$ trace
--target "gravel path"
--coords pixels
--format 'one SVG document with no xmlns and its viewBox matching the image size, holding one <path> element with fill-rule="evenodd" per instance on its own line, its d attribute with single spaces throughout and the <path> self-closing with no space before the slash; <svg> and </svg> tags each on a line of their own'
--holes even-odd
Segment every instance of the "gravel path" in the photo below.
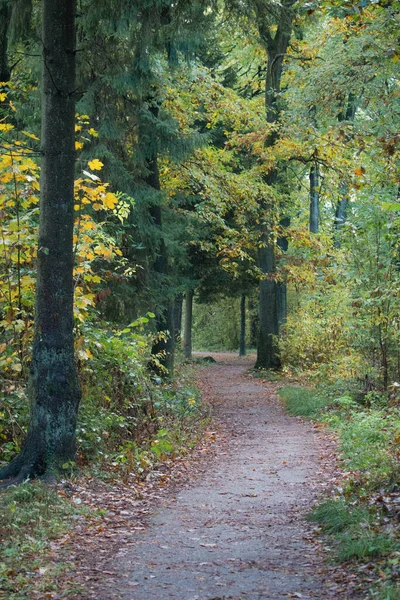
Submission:
<svg viewBox="0 0 400 600">
<path fill-rule="evenodd" d="M 227 432 L 227 439 L 204 473 L 174 497 L 166 497 L 149 518 L 149 527 L 128 546 L 120 548 L 114 562 L 124 584 L 108 597 L 128 600 L 159 600 L 168 599 L 191 600 L 242 600 L 300 598 L 327 599 L 339 597 L 330 592 L 323 576 L 324 567 L 319 545 L 313 541 L 309 526 L 303 519 L 314 499 L 319 482 L 323 480 L 320 457 L 320 444 L 316 430 L 312 425 L 286 415 L 276 398 L 266 384 L 245 374 L 250 363 L 225 356 L 217 355 L 218 363 L 204 369 L 202 386 L 213 401 L 216 422 Z"/>
</svg>

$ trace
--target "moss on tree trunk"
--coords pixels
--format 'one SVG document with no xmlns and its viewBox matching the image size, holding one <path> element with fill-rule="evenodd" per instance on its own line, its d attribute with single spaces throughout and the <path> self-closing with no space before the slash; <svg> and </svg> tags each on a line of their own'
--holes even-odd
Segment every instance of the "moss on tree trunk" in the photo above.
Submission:
<svg viewBox="0 0 400 600">
<path fill-rule="evenodd" d="M 34 342 L 29 387 L 31 406 L 31 416 L 28 434 L 20 454 L 0 474 L 0 478 L 22 478 L 39 475 L 49 470 L 59 470 L 65 462 L 73 460 L 75 455 L 75 432 L 78 408 L 81 395 L 74 354 L 73 321 L 73 258 L 74 186 L 75 66 L 75 0 L 43 0 L 42 111 L 42 150 L 40 212 Z"/>
</svg>

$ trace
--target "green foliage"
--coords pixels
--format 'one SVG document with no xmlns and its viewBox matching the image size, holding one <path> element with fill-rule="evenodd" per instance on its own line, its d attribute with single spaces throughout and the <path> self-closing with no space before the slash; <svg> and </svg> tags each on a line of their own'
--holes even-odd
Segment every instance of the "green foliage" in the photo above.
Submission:
<svg viewBox="0 0 400 600">
<path fill-rule="evenodd" d="M 193 346 L 195 350 L 213 351 L 236 351 L 239 347 L 240 325 L 240 298 L 221 298 L 209 303 L 195 303 L 193 311 Z M 246 344 L 250 345 L 249 318 L 249 311 L 247 311 L 246 322 L 247 335 Z"/>
<path fill-rule="evenodd" d="M 356 525 L 364 524 L 369 525 L 372 520 L 372 516 L 369 511 L 364 508 L 356 507 L 349 507 L 343 499 L 328 500 L 320 504 L 308 516 L 308 520 L 316 522 L 322 525 L 324 530 L 329 533 L 336 533 L 345 531 Z"/>
<path fill-rule="evenodd" d="M 398 460 L 396 456 L 396 439 L 400 432 L 400 416 L 397 412 L 390 413 L 386 411 L 375 409 L 349 410 L 345 419 L 340 415 L 335 414 L 328 416 L 327 420 L 339 431 L 341 440 L 341 449 L 346 467 L 353 471 L 358 471 L 361 479 L 368 488 L 378 488 L 383 485 L 389 487 L 396 483 L 399 472 Z"/>
<path fill-rule="evenodd" d="M 279 389 L 279 394 L 283 399 L 290 414 L 295 416 L 314 417 L 318 416 L 325 408 L 334 403 L 335 400 L 325 397 L 314 390 L 313 389 L 293 386 L 286 386 Z"/>
<path fill-rule="evenodd" d="M 339 561 L 357 561 L 364 562 L 372 558 L 378 558 L 376 579 L 387 573 L 387 585 L 373 585 L 370 598 L 397 598 L 390 583 L 392 568 L 397 569 L 400 541 L 396 528 L 388 525 L 395 516 L 390 506 L 391 498 L 397 498 L 400 472 L 399 458 L 400 414 L 397 408 L 388 409 L 386 396 L 375 392 L 361 393 L 360 382 L 339 380 L 319 385 L 316 389 L 287 386 L 279 391 L 291 414 L 315 418 L 326 423 L 337 432 L 342 465 L 345 470 L 344 478 L 331 492 L 332 496 L 317 505 L 309 515 L 309 519 L 320 524 L 324 532 L 332 537 L 334 557 Z"/>
<path fill-rule="evenodd" d="M 390 536 L 376 534 L 372 532 L 361 531 L 359 534 L 348 534 L 339 538 L 340 546 L 338 556 L 341 560 L 361 559 L 369 557 L 383 557 L 395 551 L 399 547 Z"/>
<path fill-rule="evenodd" d="M 343 499 L 327 500 L 318 505 L 309 516 L 309 520 L 319 523 L 325 532 L 336 536 L 336 558 L 341 561 L 360 559 L 371 557 L 381 557 L 394 552 L 399 547 L 394 537 L 389 534 L 381 534 L 374 531 L 375 514 L 365 506 L 351 506 Z"/>
</svg>

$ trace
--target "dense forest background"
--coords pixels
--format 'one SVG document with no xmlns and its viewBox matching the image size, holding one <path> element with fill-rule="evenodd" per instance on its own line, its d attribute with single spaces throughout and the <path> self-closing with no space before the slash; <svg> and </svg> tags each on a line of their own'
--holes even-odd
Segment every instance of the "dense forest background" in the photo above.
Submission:
<svg viewBox="0 0 400 600">
<path fill-rule="evenodd" d="M 318 1 L 214 0 L 102 0 L 0 0 L 0 433 L 1 487 L 35 476 L 71 475 L 77 467 L 102 469 L 127 481 L 133 472 L 142 476 L 156 462 L 194 446 L 198 423 L 210 422 L 190 374 L 192 350 L 254 351 L 257 376 L 295 378 L 307 391 L 288 388 L 283 394 L 293 415 L 313 416 L 330 404 L 329 420 L 343 435 L 352 481 L 345 486 L 342 517 L 353 501 L 369 507 L 398 486 L 400 353 L 399 1 L 391 0 L 324 0 Z M 398 553 L 397 545 L 375 552 Z"/>
<path fill-rule="evenodd" d="M 319 378 L 365 381 L 366 390 L 395 395 L 400 377 L 399 288 L 399 247 L 400 207 L 398 173 L 399 112 L 398 47 L 398 2 L 263 3 L 256 0 L 241 3 L 155 2 L 140 3 L 116 1 L 111 3 L 78 2 L 76 18 L 75 143 L 75 221 L 73 237 L 74 345 L 86 405 L 108 409 L 116 400 L 117 388 L 140 390 L 138 372 L 146 379 L 149 363 L 155 378 L 172 376 L 174 357 L 183 342 L 185 358 L 191 358 L 193 299 L 195 344 L 201 349 L 257 347 L 257 368 L 307 374 Z M 59 218 L 50 222 L 47 246 L 38 244 L 41 130 L 54 138 L 54 148 L 64 139 L 62 127 L 55 131 L 55 112 L 43 131 L 39 99 L 52 97 L 44 88 L 48 64 L 41 65 L 43 34 L 40 2 L 1 0 L 0 182 L 1 228 L 0 250 L 1 378 L 5 407 L 1 415 L 4 459 L 14 455 L 27 424 L 25 385 L 33 363 L 36 381 L 44 355 L 31 361 L 37 259 L 45 261 L 49 245 L 62 238 Z"/>
</svg>

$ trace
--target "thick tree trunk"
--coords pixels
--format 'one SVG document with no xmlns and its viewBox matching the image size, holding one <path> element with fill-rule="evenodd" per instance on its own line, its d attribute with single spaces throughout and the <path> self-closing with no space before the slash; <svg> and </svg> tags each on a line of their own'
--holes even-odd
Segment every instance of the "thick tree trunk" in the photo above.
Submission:
<svg viewBox="0 0 400 600">
<path fill-rule="evenodd" d="M 11 75 L 11 71 L 8 62 L 7 48 L 8 46 L 8 32 L 11 16 L 11 3 L 7 0 L 0 0 L 0 83 L 5 83 L 9 81 Z"/>
<path fill-rule="evenodd" d="M 158 357 L 159 366 L 156 362 L 151 363 L 153 370 L 162 376 L 167 375 L 172 375 L 174 364 L 175 336 L 174 327 L 174 299 L 170 297 L 170 292 L 168 282 L 169 265 L 167 248 L 163 237 L 162 216 L 162 209 L 159 203 L 150 206 L 149 213 L 158 231 L 158 244 L 156 250 L 156 257 L 153 264 L 153 269 L 156 275 L 158 287 L 165 290 L 162 310 L 155 310 L 156 316 L 156 328 L 159 336 L 152 348 L 152 354 Z M 161 192 L 160 177 L 158 163 L 158 155 L 157 140 L 153 138 L 158 134 L 144 126 L 139 129 L 140 142 L 144 154 L 148 153 L 146 164 L 148 174 L 145 178 L 145 183 L 154 190 Z M 149 110 L 156 119 L 160 110 L 155 102 Z M 151 139 L 154 146 L 150 152 L 147 146 Z M 154 103 L 154 98 L 150 98 Z"/>
<path fill-rule="evenodd" d="M 257 348 L 257 357 L 255 368 L 260 369 L 278 368 L 280 363 L 276 341 L 279 332 L 277 284 L 273 275 L 276 271 L 274 246 L 270 242 L 267 246 L 260 249 L 258 262 L 261 270 L 265 274 L 265 279 L 260 281 L 259 292 L 259 332 Z"/>
<path fill-rule="evenodd" d="M 255 368 L 261 369 L 278 368 L 280 363 L 276 339 L 279 334 L 279 324 L 286 319 L 286 283 L 277 281 L 276 271 L 275 246 L 271 238 L 271 224 L 268 224 L 268 215 L 273 205 L 267 200 L 261 208 L 266 214 L 266 221 L 263 233 L 264 246 L 258 252 L 258 263 L 264 278 L 260 280 L 259 311 L 260 326 L 257 348 L 257 358 Z M 273 38 L 268 23 L 268 16 L 261 11 L 258 15 L 260 38 L 267 52 L 267 73 L 265 85 L 265 101 L 266 119 L 269 124 L 274 125 L 279 121 L 280 114 L 279 99 L 283 61 L 290 41 L 293 17 L 290 2 L 281 9 L 277 30 Z M 278 173 L 276 169 L 269 172 L 264 180 L 271 187 L 277 183 Z M 272 147 L 279 136 L 275 127 L 265 142 L 267 147 Z"/>
<path fill-rule="evenodd" d="M 311 167 L 309 176 L 310 184 L 310 212 L 309 229 L 311 233 L 317 234 L 319 230 L 319 194 L 320 182 L 319 165 L 315 161 Z"/>
<path fill-rule="evenodd" d="M 242 293 L 240 304 L 240 335 L 239 352 L 239 356 L 246 356 L 246 295 Z"/>
<path fill-rule="evenodd" d="M 187 290 L 185 298 L 185 316 L 184 339 L 184 358 L 191 361 L 192 355 L 192 333 L 193 311 L 193 306 L 194 290 Z"/>
<path fill-rule="evenodd" d="M 20 454 L 10 465 L 0 472 L 0 478 L 18 477 L 23 478 L 62 468 L 63 464 L 73 460 L 75 455 L 75 434 L 77 415 L 81 395 L 74 354 L 73 323 L 73 236 L 74 214 L 74 163 L 75 159 L 74 138 L 75 110 L 75 0 L 43 0 L 42 122 L 42 150 L 40 216 L 34 341 L 29 390 L 31 402 L 31 419 L 27 437 Z"/>
</svg>

